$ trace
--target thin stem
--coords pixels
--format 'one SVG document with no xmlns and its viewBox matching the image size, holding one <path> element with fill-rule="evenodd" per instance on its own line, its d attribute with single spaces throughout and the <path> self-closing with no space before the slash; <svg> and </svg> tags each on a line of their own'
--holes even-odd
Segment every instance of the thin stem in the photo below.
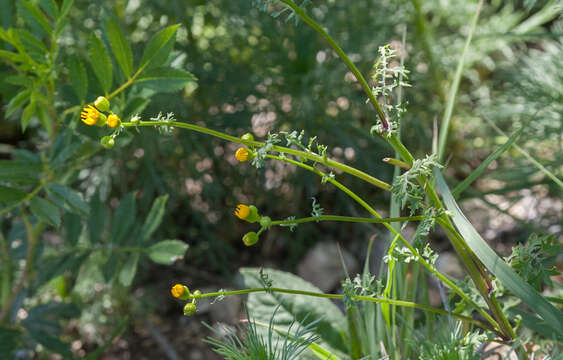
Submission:
<svg viewBox="0 0 563 360">
<path fill-rule="evenodd" d="M 382 123 L 384 128 L 388 129 L 389 125 L 387 119 L 381 106 L 375 97 L 367 82 L 360 71 L 329 34 L 312 19 L 298 6 L 292 0 L 281 0 L 287 5 L 309 25 L 327 41 L 331 47 L 348 67 L 354 75 L 361 85 L 370 102 L 374 107 L 379 118 Z"/>
<path fill-rule="evenodd" d="M 7 213 L 16 207 L 32 198 L 45 186 L 45 182 L 41 182 L 40 184 L 24 197 L 18 201 L 0 210 L 0 215 Z"/>
<path fill-rule="evenodd" d="M 316 217 L 308 217 L 296 219 L 292 219 L 272 221 L 271 226 L 298 224 L 310 222 L 327 221 L 345 222 L 368 223 L 398 222 L 407 221 L 420 221 L 424 219 L 424 216 L 419 216 L 387 218 L 378 219 L 374 218 L 351 217 L 347 216 L 327 215 L 323 215 Z"/>
<path fill-rule="evenodd" d="M 450 315 L 459 319 L 491 331 L 496 332 L 496 330 L 489 325 L 462 314 L 449 312 L 445 310 L 422 304 L 407 301 L 356 295 L 350 295 L 350 298 L 357 301 L 364 301 L 378 303 L 391 304 L 393 305 L 419 309 L 444 315 Z M 342 300 L 349 295 L 319 293 L 309 291 L 280 288 L 270 287 L 272 288 L 254 288 L 238 290 L 213 292 L 202 294 L 195 296 L 192 293 L 188 299 L 199 299 L 203 298 L 247 294 L 261 292 L 271 292 L 282 293 L 315 297 Z"/>
</svg>

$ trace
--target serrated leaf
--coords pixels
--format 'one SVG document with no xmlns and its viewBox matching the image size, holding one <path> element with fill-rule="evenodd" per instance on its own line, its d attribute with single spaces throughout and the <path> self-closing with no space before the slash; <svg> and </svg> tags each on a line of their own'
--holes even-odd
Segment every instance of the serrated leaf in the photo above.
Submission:
<svg viewBox="0 0 563 360">
<path fill-rule="evenodd" d="M 139 252 L 136 252 L 130 255 L 129 255 L 123 266 L 120 271 L 119 276 L 119 281 L 122 285 L 126 286 L 130 286 L 136 273 L 137 265 L 139 258 Z"/>
<path fill-rule="evenodd" d="M 530 285 L 520 278 L 510 266 L 505 261 L 501 259 L 479 234 L 467 219 L 458 206 L 439 170 L 434 169 L 438 189 L 441 191 L 446 209 L 452 213 L 452 220 L 469 247 L 486 267 L 493 274 L 501 281 L 504 286 L 525 303 L 546 321 L 560 336 L 563 335 L 563 313 L 557 309 L 542 296 Z"/>
<path fill-rule="evenodd" d="M 188 248 L 188 244 L 185 243 L 179 240 L 164 240 L 153 245 L 145 250 L 149 258 L 153 261 L 157 263 L 166 265 L 170 265 L 176 261 L 180 257 L 184 256 Z"/>
<path fill-rule="evenodd" d="M 87 73 L 84 65 L 81 61 L 77 56 L 73 56 L 69 58 L 68 66 L 69 70 L 69 74 L 72 86 L 80 102 L 84 102 L 88 87 L 88 82 Z"/>
<path fill-rule="evenodd" d="M 49 201 L 45 199 L 35 196 L 30 201 L 30 208 L 32 213 L 42 221 L 54 226 L 58 228 L 60 225 L 60 218 L 59 209 L 53 204 Z"/>
<path fill-rule="evenodd" d="M 113 77 L 112 72 L 112 67 L 111 60 L 105 47 L 101 40 L 96 36 L 92 34 L 89 41 L 89 49 L 90 61 L 95 74 L 99 81 L 102 89 L 105 94 L 107 94 L 111 88 L 112 84 Z"/>
<path fill-rule="evenodd" d="M 162 65 L 166 60 L 172 48 L 175 38 L 174 36 L 179 26 L 179 24 L 167 27 L 156 33 L 149 41 L 144 50 L 139 67 L 142 69 L 148 69 L 152 67 L 156 67 Z"/>
<path fill-rule="evenodd" d="M 154 201 L 150 211 L 141 229 L 140 242 L 141 244 L 150 238 L 150 237 L 158 227 L 161 222 L 165 212 L 165 206 L 169 195 L 164 195 L 159 197 Z"/>
<path fill-rule="evenodd" d="M 316 320 L 320 320 L 316 325 L 316 332 L 322 339 L 320 345 L 331 350 L 346 352 L 347 348 L 342 339 L 341 333 L 346 329 L 346 320 L 339 308 L 328 299 L 304 296 L 297 296 L 292 294 L 270 293 L 249 293 L 247 305 L 255 319 L 268 324 L 276 306 L 281 305 L 272 324 L 286 332 L 293 320 L 300 324 L 305 325 Z M 289 273 L 272 269 L 262 269 L 272 282 L 273 287 L 283 288 L 321 293 L 321 290 L 299 277 Z M 254 268 L 241 268 L 240 272 L 244 279 L 244 287 L 249 288 L 263 288 L 264 286 L 261 280 L 260 269 Z"/>
<path fill-rule="evenodd" d="M 0 185 L 0 203 L 17 201 L 22 199 L 26 196 L 25 192 L 18 189 L 13 188 Z"/>
<path fill-rule="evenodd" d="M 118 63 L 126 78 L 130 78 L 132 73 L 133 65 L 133 60 L 131 48 L 129 44 L 126 40 L 124 36 L 118 23 L 112 18 L 108 22 L 108 26 L 107 30 L 108 36 L 114 56 Z"/>
<path fill-rule="evenodd" d="M 128 235 L 133 224 L 135 219 L 136 213 L 135 199 L 133 193 L 130 193 L 123 198 L 122 198 L 119 205 L 114 214 L 112 224 L 112 236 L 111 243 L 121 244 L 126 236 Z"/>
<path fill-rule="evenodd" d="M 88 215 L 89 211 L 89 207 L 87 203 L 83 200 L 82 195 L 76 191 L 68 187 L 58 184 L 52 184 L 47 185 L 47 190 L 52 198 L 58 197 L 64 201 L 70 208 L 73 211 L 83 215 Z"/>
<path fill-rule="evenodd" d="M 157 67 L 144 72 L 142 76 L 135 81 L 140 84 L 140 85 L 160 92 L 172 92 L 180 90 L 190 81 L 196 81 L 195 76 L 189 72 L 182 69 L 167 67 Z"/>
</svg>

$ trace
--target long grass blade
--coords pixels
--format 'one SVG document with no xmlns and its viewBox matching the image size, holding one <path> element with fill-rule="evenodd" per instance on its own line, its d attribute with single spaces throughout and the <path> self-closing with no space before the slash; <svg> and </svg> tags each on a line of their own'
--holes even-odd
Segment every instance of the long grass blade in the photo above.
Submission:
<svg viewBox="0 0 563 360">
<path fill-rule="evenodd" d="M 527 121 L 519 130 L 515 131 L 505 143 L 499 148 L 485 159 L 471 174 L 455 187 L 452 193 L 455 198 L 459 197 L 462 192 L 477 179 L 490 164 L 492 162 L 499 157 L 512 146 L 521 134 L 524 128 L 528 125 L 529 121 Z"/>
<path fill-rule="evenodd" d="M 472 21 L 471 28 L 466 40 L 461 56 L 459 60 L 454 78 L 448 93 L 448 100 L 442 121 L 439 134 L 438 151 L 438 159 L 441 163 L 443 159 L 448 132 L 456 97 L 465 63 L 465 59 L 474 33 L 476 28 L 477 21 L 479 17 L 483 2 L 483 0 L 480 0 L 476 11 Z"/>
<path fill-rule="evenodd" d="M 558 334 L 563 335 L 563 313 L 557 309 L 542 296 L 531 286 L 519 277 L 509 265 L 498 256 L 495 252 L 478 233 L 461 211 L 450 191 L 443 177 L 438 169 L 434 169 L 438 189 L 441 191 L 445 206 L 452 214 L 452 220 L 467 243 L 469 247 L 488 269 L 493 274 L 501 281 L 504 286 L 542 317 Z"/>
</svg>

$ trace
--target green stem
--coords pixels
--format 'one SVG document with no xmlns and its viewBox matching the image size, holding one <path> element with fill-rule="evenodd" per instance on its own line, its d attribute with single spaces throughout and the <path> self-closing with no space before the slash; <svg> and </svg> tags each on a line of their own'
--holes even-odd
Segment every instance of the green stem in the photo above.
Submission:
<svg viewBox="0 0 563 360">
<path fill-rule="evenodd" d="M 29 200 L 35 196 L 45 185 L 45 184 L 46 183 L 42 182 L 41 183 L 23 198 L 20 200 L 0 210 L 0 215 L 7 213 L 16 207 Z"/>
<path fill-rule="evenodd" d="M 326 40 L 334 51 L 338 54 L 341 59 L 348 67 L 357 79 L 368 98 L 370 102 L 374 107 L 381 122 L 386 130 L 389 126 L 387 119 L 381 106 L 375 97 L 367 82 L 360 71 L 329 34 L 312 19 L 298 6 L 292 0 L 281 0 L 290 8 L 305 22 L 310 26 Z"/>
<path fill-rule="evenodd" d="M 316 217 L 308 217 L 296 219 L 289 220 L 282 220 L 272 221 L 271 226 L 282 225 L 300 224 L 302 223 L 324 221 L 350 222 L 363 223 L 382 223 L 386 222 L 391 223 L 391 222 L 414 221 L 420 221 L 424 219 L 424 216 L 399 217 L 391 218 L 385 218 L 379 219 L 373 218 L 351 217 L 347 216 L 327 215 L 323 215 Z"/>
<path fill-rule="evenodd" d="M 308 159 L 345 172 L 357 177 L 384 190 L 390 190 L 390 185 L 364 172 L 349 166 L 313 153 L 298 150 L 280 146 L 272 146 L 271 150 L 277 152 L 284 153 Z M 141 121 L 137 123 L 126 122 L 121 125 L 126 128 L 131 127 L 170 126 L 187 129 L 216 137 L 224 140 L 249 146 L 262 147 L 266 145 L 262 142 L 242 140 L 241 138 L 232 136 L 224 133 L 203 127 L 191 124 L 179 122 L 151 121 Z"/>
<path fill-rule="evenodd" d="M 418 309 L 444 315 L 450 315 L 459 319 L 478 326 L 485 329 L 495 332 L 495 329 L 488 325 L 472 318 L 458 313 L 452 313 L 445 310 L 422 304 L 407 301 L 356 295 L 351 295 L 350 298 L 357 301 L 364 301 L 376 303 L 381 303 Z M 222 296 L 239 295 L 261 292 L 272 292 L 306 296 L 342 300 L 349 295 L 320 293 L 300 290 L 270 287 L 272 288 L 254 288 L 229 291 L 223 291 L 207 293 L 195 296 L 191 293 L 188 300 Z"/>
</svg>

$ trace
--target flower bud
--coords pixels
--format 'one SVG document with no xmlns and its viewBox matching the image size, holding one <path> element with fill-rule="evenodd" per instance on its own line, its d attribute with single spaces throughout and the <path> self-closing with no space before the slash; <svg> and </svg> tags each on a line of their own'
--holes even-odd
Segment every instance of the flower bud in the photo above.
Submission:
<svg viewBox="0 0 563 360">
<path fill-rule="evenodd" d="M 99 111 L 106 112 L 109 110 L 110 106 L 109 100 L 102 96 L 100 96 L 95 100 L 94 105 Z"/>
<path fill-rule="evenodd" d="M 257 233 L 255 232 L 249 232 L 245 234 L 242 239 L 244 244 L 247 246 L 251 246 L 257 243 L 259 239 L 259 237 Z"/>
<path fill-rule="evenodd" d="M 240 137 L 242 138 L 241 139 L 245 141 L 254 141 L 254 137 L 253 136 L 251 133 L 246 133 Z"/>
<path fill-rule="evenodd" d="M 272 220 L 271 219 L 270 217 L 266 216 L 262 216 L 260 219 L 260 223 L 261 227 L 268 229 L 271 225 Z"/>
<path fill-rule="evenodd" d="M 100 144 L 106 149 L 110 149 L 114 147 L 115 143 L 114 138 L 111 136 L 105 136 L 101 139 Z"/>
<path fill-rule="evenodd" d="M 253 158 L 254 156 L 254 154 L 250 151 L 247 149 L 243 147 L 240 147 L 235 153 L 235 158 L 240 162 L 244 162 Z"/>
<path fill-rule="evenodd" d="M 96 123 L 95 124 L 95 125 L 100 127 L 104 126 L 107 122 L 107 118 L 105 114 L 101 113 L 100 112 Z"/>
<path fill-rule="evenodd" d="M 260 220 L 260 216 L 259 216 L 257 208 L 253 205 L 248 206 L 243 204 L 239 204 L 236 208 L 234 213 L 237 217 L 250 223 L 254 223 Z"/>
<path fill-rule="evenodd" d="M 190 296 L 190 292 L 188 287 L 184 285 L 180 284 L 175 284 L 171 289 L 171 293 L 174 297 L 179 299 L 182 300 L 187 300 Z"/>
<path fill-rule="evenodd" d="M 197 309 L 195 304 L 194 304 L 190 302 L 185 305 L 183 311 L 185 316 L 191 316 L 195 314 Z"/>
<path fill-rule="evenodd" d="M 194 299 L 195 298 L 199 298 L 197 297 L 201 296 L 201 291 L 199 290 L 195 290 L 193 294 Z"/>
<path fill-rule="evenodd" d="M 112 113 L 113 114 L 110 114 L 107 120 L 107 125 L 112 128 L 113 128 L 117 127 L 120 123 L 120 120 L 118 116 Z"/>
</svg>

